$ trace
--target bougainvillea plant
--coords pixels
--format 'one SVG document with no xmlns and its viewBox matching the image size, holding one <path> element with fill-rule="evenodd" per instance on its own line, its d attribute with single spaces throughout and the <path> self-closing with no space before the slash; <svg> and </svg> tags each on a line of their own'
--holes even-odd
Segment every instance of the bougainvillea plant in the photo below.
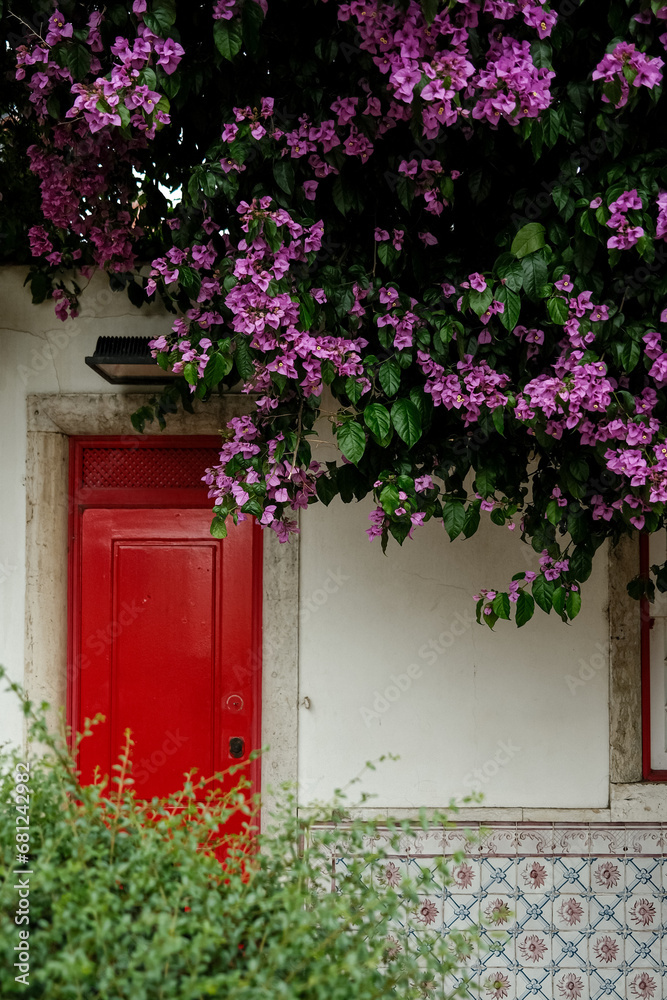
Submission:
<svg viewBox="0 0 667 1000">
<path fill-rule="evenodd" d="M 76 315 L 78 287 L 70 275 L 103 267 L 136 304 L 159 297 L 176 317 L 152 344 L 159 365 L 180 374 L 186 404 L 241 383 L 251 406 L 226 429 L 219 465 L 205 473 L 214 505 L 213 534 L 223 538 L 229 522 L 252 514 L 286 541 L 297 528 L 295 513 L 313 502 L 374 498 L 368 536 L 402 543 L 434 517 L 451 539 L 473 536 L 483 518 L 522 536 L 540 555 L 540 573 L 520 572 L 478 595 L 478 617 L 492 627 L 500 617 L 524 625 L 538 607 L 567 621 L 576 617 L 595 553 L 606 539 L 664 526 L 667 495 L 666 354 L 661 335 L 667 330 L 667 168 L 662 85 L 667 37 L 667 7 L 658 0 L 612 0 L 602 8 L 592 0 L 421 0 L 334 3 L 321 0 L 238 0 L 6 4 L 2 18 L 12 48 L 3 58 L 12 75 L 4 156 L 27 165 L 33 181 L 24 198 L 32 254 L 31 287 L 37 301 L 51 295 L 59 316 Z M 331 422 L 341 456 L 338 462 L 317 461 L 315 423 L 322 414 Z M 652 576 L 629 584 L 634 597 L 667 588 L 667 566 L 655 566 Z M 174 386 L 136 417 L 137 427 L 174 407 Z"/>
</svg>

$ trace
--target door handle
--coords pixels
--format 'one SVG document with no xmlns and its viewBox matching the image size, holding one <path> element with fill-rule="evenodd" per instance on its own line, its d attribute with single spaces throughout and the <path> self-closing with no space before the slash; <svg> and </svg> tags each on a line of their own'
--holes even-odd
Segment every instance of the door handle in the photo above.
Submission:
<svg viewBox="0 0 667 1000">
<path fill-rule="evenodd" d="M 244 740 L 238 737 L 234 737 L 229 739 L 229 752 L 231 757 L 236 758 L 241 758 L 244 753 Z"/>
</svg>

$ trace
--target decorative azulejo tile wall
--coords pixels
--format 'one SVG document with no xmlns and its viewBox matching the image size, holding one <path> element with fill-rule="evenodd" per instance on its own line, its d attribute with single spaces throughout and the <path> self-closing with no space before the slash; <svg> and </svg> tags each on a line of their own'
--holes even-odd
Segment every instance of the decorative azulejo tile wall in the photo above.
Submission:
<svg viewBox="0 0 667 1000">
<path fill-rule="evenodd" d="M 418 879 L 420 872 L 432 866 L 434 858 L 464 849 L 468 858 L 453 868 L 454 882 L 424 896 L 419 913 L 420 922 L 430 933 L 482 923 L 482 947 L 470 960 L 470 975 L 478 985 L 469 995 L 488 1000 L 658 1000 L 667 996 L 667 884 L 666 863 L 667 825 L 505 823 L 487 825 L 476 843 L 469 825 L 405 837 L 400 853 L 373 876 L 397 888 L 405 875 Z"/>
</svg>

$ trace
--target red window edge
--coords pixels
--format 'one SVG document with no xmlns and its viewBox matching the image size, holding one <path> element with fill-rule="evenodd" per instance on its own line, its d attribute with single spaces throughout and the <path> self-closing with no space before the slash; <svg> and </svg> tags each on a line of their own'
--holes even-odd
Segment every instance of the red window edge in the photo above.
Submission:
<svg viewBox="0 0 667 1000">
<path fill-rule="evenodd" d="M 667 782 L 667 770 L 658 770 L 653 768 L 651 762 L 651 689 L 650 633 L 653 621 L 651 613 L 651 605 L 647 598 L 641 598 L 640 603 L 641 641 L 641 697 L 642 719 L 642 746 L 643 780 L 654 782 Z M 649 538 L 647 534 L 640 534 L 640 575 L 648 578 L 650 561 L 649 552 Z"/>
</svg>

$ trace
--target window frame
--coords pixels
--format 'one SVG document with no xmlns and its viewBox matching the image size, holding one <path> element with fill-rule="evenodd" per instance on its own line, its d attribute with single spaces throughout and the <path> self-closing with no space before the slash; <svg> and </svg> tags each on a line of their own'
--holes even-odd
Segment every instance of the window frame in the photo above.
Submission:
<svg viewBox="0 0 667 1000">
<path fill-rule="evenodd" d="M 653 767 L 652 729 L 653 715 L 655 711 L 655 685 L 652 678 L 653 666 L 651 653 L 655 623 L 659 619 L 663 622 L 662 629 L 667 629 L 667 608 L 665 614 L 659 616 L 654 613 L 655 606 L 644 597 L 640 602 L 641 634 L 641 697 L 642 719 L 642 764 L 643 780 L 651 782 L 667 782 L 667 767 Z M 651 537 L 647 534 L 640 534 L 640 575 L 646 579 L 649 574 L 649 567 L 655 561 L 651 556 Z M 667 751 L 664 756 L 667 762 Z"/>
</svg>

